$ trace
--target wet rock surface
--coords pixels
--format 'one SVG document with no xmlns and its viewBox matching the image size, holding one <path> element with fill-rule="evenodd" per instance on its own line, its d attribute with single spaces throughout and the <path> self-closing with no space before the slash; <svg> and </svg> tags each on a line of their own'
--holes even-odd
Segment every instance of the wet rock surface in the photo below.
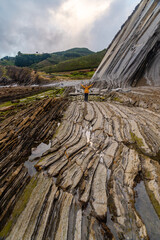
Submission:
<svg viewBox="0 0 160 240">
<path fill-rule="evenodd" d="M 136 192 L 135 187 L 140 176 L 144 183 L 149 200 L 152 205 L 158 220 L 160 205 L 160 177 L 159 173 L 160 165 L 160 158 L 159 154 L 160 146 L 160 114 L 153 108 L 148 108 L 140 106 L 126 105 L 126 103 L 113 101 L 109 97 L 108 101 L 93 101 L 86 103 L 82 101 L 74 101 L 70 103 L 65 113 L 62 121 L 51 141 L 50 149 L 45 152 L 36 165 L 37 175 L 33 177 L 28 185 L 23 189 L 27 188 L 31 181 L 36 182 L 34 186 L 30 191 L 30 195 L 23 210 L 18 216 L 14 217 L 14 210 L 9 214 L 14 220 L 7 233 L 8 221 L 0 234 L 5 233 L 6 239 L 70 239 L 148 239 L 152 239 L 148 225 L 143 221 L 143 217 L 135 204 L 136 198 Z M 15 194 L 8 192 L 9 199 L 5 197 L 8 201 Z M 15 209 L 21 200 L 16 199 L 15 204 Z M 144 93 L 146 97 L 146 103 L 150 102 L 148 95 Z M 24 173 L 28 176 L 27 171 L 22 165 Z M 160 232 L 155 227 L 156 237 Z M 148 89 L 154 95 L 154 89 Z M 18 167 L 14 171 L 21 171 Z M 24 191 L 20 194 L 23 198 Z M 147 213 L 147 207 L 143 210 Z M 37 136 L 40 137 L 40 130 Z M 13 173 L 17 180 L 17 175 Z M 60 107 L 57 106 L 57 112 Z M 5 179 L 8 176 L 4 174 Z M 21 179 L 25 176 L 22 174 Z"/>
<path fill-rule="evenodd" d="M 0 125 L 0 170 L 1 168 L 0 175 L 0 225 L 2 229 L 10 214 L 17 200 L 23 191 L 30 180 L 30 177 L 27 170 L 24 166 L 26 159 L 30 154 L 32 146 L 38 143 L 43 141 L 47 141 L 52 136 L 55 131 L 56 127 L 62 116 L 63 111 L 67 106 L 67 99 L 55 99 L 47 98 L 49 99 L 42 100 L 35 103 L 31 104 L 26 109 L 19 112 L 15 115 L 4 120 Z"/>
<path fill-rule="evenodd" d="M 139 107 L 154 111 L 155 113 L 159 113 L 160 111 L 160 96 L 159 98 L 160 88 L 158 87 L 144 87 L 131 88 L 127 89 L 123 89 L 121 88 L 116 90 L 118 91 L 113 90 L 105 95 L 104 94 L 104 99 L 110 100 L 118 103 L 121 104 L 132 107 L 132 106 Z"/>
</svg>

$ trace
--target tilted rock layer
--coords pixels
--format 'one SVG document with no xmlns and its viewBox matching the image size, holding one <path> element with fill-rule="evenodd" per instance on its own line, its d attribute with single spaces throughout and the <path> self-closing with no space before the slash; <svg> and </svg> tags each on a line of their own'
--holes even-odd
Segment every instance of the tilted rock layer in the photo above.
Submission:
<svg viewBox="0 0 160 240">
<path fill-rule="evenodd" d="M 39 76 L 39 74 L 35 71 L 34 71 L 29 68 L 25 67 L 7 66 L 0 66 L 0 85 L 4 86 L 9 85 L 15 84 L 27 86 L 27 85 L 40 84 L 50 83 L 50 81 Z"/>
<path fill-rule="evenodd" d="M 67 102 L 65 99 L 53 99 L 49 98 L 49 99 L 42 100 L 32 104 L 32 105 L 12 116 L 0 123 L 0 230 L 7 220 L 11 213 L 14 205 L 26 186 L 30 179 L 27 170 L 24 166 L 27 156 L 30 155 L 31 149 L 35 142 L 40 142 L 48 140 L 53 134 L 57 126 L 57 122 L 59 121 L 62 116 L 62 111 L 66 108 Z M 22 206 L 24 201 L 22 201 Z"/>
<path fill-rule="evenodd" d="M 130 101 L 130 106 L 126 106 L 121 96 L 121 101 L 92 102 L 86 103 L 82 101 L 75 101 L 70 104 L 64 115 L 63 119 L 52 140 L 51 148 L 45 153 L 36 165 L 36 169 L 40 172 L 32 178 L 17 202 L 9 220 L 2 231 L 0 236 L 7 236 L 7 240 L 27 240 L 31 239 L 44 240 L 74 240 L 125 239 L 134 240 L 141 239 L 148 240 L 148 234 L 155 234 L 155 232 L 150 232 L 137 211 L 135 207 L 135 194 L 134 190 L 137 176 L 142 175 L 146 188 L 156 212 L 160 216 L 160 179 L 159 175 L 160 163 L 160 114 L 156 112 L 152 106 L 146 107 L 133 106 Z M 17 214 L 18 207 L 24 202 L 26 191 L 30 193 L 23 210 L 20 214 Z M 154 94 L 154 90 L 150 89 L 147 93 L 145 89 L 141 89 L 141 95 L 146 94 L 146 103 L 147 105 L 147 96 Z M 125 101 L 128 96 L 124 94 Z M 7 195 L 12 197 L 12 192 Z"/>
<path fill-rule="evenodd" d="M 108 87 L 123 87 L 130 86 L 143 85 L 160 86 L 160 0 L 143 0 L 137 7 L 133 13 L 125 23 L 108 48 L 106 54 L 93 77 L 93 80 L 98 80 L 102 81 L 107 82 Z"/>
</svg>

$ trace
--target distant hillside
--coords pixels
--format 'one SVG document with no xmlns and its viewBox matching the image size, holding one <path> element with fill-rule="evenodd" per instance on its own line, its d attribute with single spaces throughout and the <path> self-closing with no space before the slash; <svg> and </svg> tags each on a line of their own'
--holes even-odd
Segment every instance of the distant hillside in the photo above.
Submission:
<svg viewBox="0 0 160 240">
<path fill-rule="evenodd" d="M 72 59 L 77 58 L 82 56 L 86 56 L 91 54 L 95 52 L 93 52 L 86 48 L 74 48 L 64 51 L 52 53 L 51 54 L 47 53 L 39 54 L 38 52 L 35 54 L 26 54 L 22 53 L 19 51 L 15 58 L 6 56 L 7 57 L 2 58 L 0 62 L 0 65 L 6 65 L 4 66 L 10 65 L 14 65 L 20 67 L 30 67 L 36 69 L 50 65 L 56 64 L 63 61 Z M 39 64 L 40 62 L 40 66 Z"/>
<path fill-rule="evenodd" d="M 50 57 L 52 55 L 47 53 L 40 54 L 36 53 L 38 54 L 24 54 L 20 52 L 18 52 L 17 56 L 15 58 L 15 66 L 22 67 L 29 67 L 33 64 L 40 62 Z"/>
<path fill-rule="evenodd" d="M 100 63 L 106 52 L 106 49 L 103 49 L 105 50 L 99 52 L 90 54 L 90 55 L 77 58 L 69 60 L 63 61 L 55 65 L 51 65 L 47 66 L 47 62 L 46 61 L 42 63 L 46 66 L 44 67 L 43 68 L 40 62 L 39 64 L 39 70 L 47 72 L 47 73 L 60 72 L 70 71 L 83 69 L 87 69 L 91 68 L 92 69 L 98 67 L 98 66 Z"/>
<path fill-rule="evenodd" d="M 71 58 L 85 56 L 90 54 L 95 53 L 87 48 L 73 48 L 65 51 L 57 52 L 53 53 L 53 55 L 55 55 L 67 57 L 73 57 Z"/>
<path fill-rule="evenodd" d="M 10 57 L 6 56 L 0 60 L 0 65 L 3 66 L 12 66 L 10 65 L 21 67 L 28 67 L 31 69 L 38 71 L 49 73 L 54 73 L 74 71 L 86 69 L 90 70 L 93 75 L 93 69 L 97 68 L 105 54 L 106 50 L 101 51 L 96 53 L 86 48 L 74 48 L 64 51 L 51 53 L 51 54 L 47 53 L 39 54 L 40 53 L 32 54 L 24 54 L 20 52 L 19 51 L 16 57 Z M 79 71 L 78 74 L 79 76 Z"/>
<path fill-rule="evenodd" d="M 2 57 L 4 58 L 0 59 L 0 65 L 3 66 L 11 66 L 15 65 L 15 58 L 14 57 L 10 57 L 6 56 L 7 57 Z"/>
<path fill-rule="evenodd" d="M 64 61 L 73 59 L 78 58 L 80 57 L 89 55 L 94 53 L 95 52 L 88 50 L 90 49 L 84 48 L 75 48 L 71 49 L 64 51 L 52 53 L 48 58 L 43 61 L 40 62 L 36 64 L 32 64 L 34 65 L 30 66 L 36 70 L 38 70 L 45 67 L 52 66 L 59 63 Z"/>
</svg>

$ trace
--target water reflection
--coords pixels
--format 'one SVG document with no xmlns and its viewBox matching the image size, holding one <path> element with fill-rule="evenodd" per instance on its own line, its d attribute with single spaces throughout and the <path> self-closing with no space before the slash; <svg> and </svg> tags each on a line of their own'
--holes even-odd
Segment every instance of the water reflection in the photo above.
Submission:
<svg viewBox="0 0 160 240">
<path fill-rule="evenodd" d="M 112 215 L 110 213 L 109 208 L 107 208 L 107 220 L 106 224 L 110 230 L 113 235 L 115 240 L 119 240 L 116 230 L 114 226 L 114 224 L 112 220 Z"/>
<path fill-rule="evenodd" d="M 49 141 L 49 144 L 41 143 L 36 147 L 37 148 L 32 149 L 32 152 L 28 159 L 24 164 L 24 165 L 28 170 L 29 175 L 32 176 L 36 174 L 36 170 L 34 166 L 38 161 L 40 157 L 41 157 L 43 153 L 50 149 L 51 145 L 51 141 Z"/>
<path fill-rule="evenodd" d="M 155 211 L 151 203 L 145 188 L 144 182 L 142 181 L 139 183 L 138 183 L 135 189 L 137 193 L 136 201 L 135 203 L 135 207 L 137 211 L 141 217 L 146 227 L 148 235 L 150 239 L 151 240 L 159 240 L 160 238 L 160 220 Z"/>
</svg>

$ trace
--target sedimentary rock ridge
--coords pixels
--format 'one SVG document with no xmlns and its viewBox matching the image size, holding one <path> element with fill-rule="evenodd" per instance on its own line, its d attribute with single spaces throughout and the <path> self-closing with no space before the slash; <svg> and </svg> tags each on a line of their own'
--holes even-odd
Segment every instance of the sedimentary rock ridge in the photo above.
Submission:
<svg viewBox="0 0 160 240">
<path fill-rule="evenodd" d="M 3 86 L 16 84 L 24 86 L 36 84 L 46 84 L 51 82 L 46 78 L 42 78 L 36 71 L 34 71 L 29 68 L 25 67 L 7 66 L 0 66 L 0 85 L 2 85 Z"/>
<path fill-rule="evenodd" d="M 64 115 L 63 120 L 52 140 L 52 147 L 45 153 L 36 165 L 36 169 L 41 172 L 31 179 L 36 183 L 30 194 L 30 197 L 23 212 L 15 219 L 7 238 L 8 240 L 21 239 L 64 239 L 131 239 L 148 239 L 148 231 L 139 214 L 135 208 L 135 195 L 134 188 L 136 183 L 136 179 L 141 175 L 145 183 L 147 191 L 151 197 L 153 205 L 159 215 L 160 197 L 160 185 L 158 169 L 160 168 L 160 160 L 159 156 L 160 142 L 160 115 L 153 110 L 143 109 L 141 107 L 127 106 L 117 102 L 92 102 L 86 103 L 79 101 L 71 103 Z M 111 224 L 107 221 L 111 215 Z"/>
<path fill-rule="evenodd" d="M 12 211 L 13 207 L 29 181 L 30 177 L 27 170 L 24 166 L 24 163 L 29 155 L 34 144 L 50 139 L 54 132 L 57 126 L 58 121 L 61 119 L 63 110 L 67 107 L 67 100 L 63 99 L 58 99 L 58 100 L 50 98 L 37 102 L 26 109 L 9 118 L 0 123 L 0 170 L 1 168 L 0 175 L 0 224 L 1 228 L 2 228 L 10 215 Z"/>
<path fill-rule="evenodd" d="M 93 77 L 93 80 L 97 81 L 98 80 L 106 82 L 109 88 L 116 87 L 123 87 L 130 86 L 143 85 L 160 86 L 160 70 L 159 68 L 160 62 L 160 3 L 158 0 L 142 0 L 133 13 L 125 23 L 108 48 L 106 54 Z"/>
<path fill-rule="evenodd" d="M 19 99 L 34 95 L 38 93 L 43 92 L 50 89 L 51 88 L 36 86 L 23 86 L 23 87 L 18 86 L 13 88 L 11 87 L 4 87 L 0 88 L 0 103 L 8 101 L 18 100 Z"/>
</svg>

